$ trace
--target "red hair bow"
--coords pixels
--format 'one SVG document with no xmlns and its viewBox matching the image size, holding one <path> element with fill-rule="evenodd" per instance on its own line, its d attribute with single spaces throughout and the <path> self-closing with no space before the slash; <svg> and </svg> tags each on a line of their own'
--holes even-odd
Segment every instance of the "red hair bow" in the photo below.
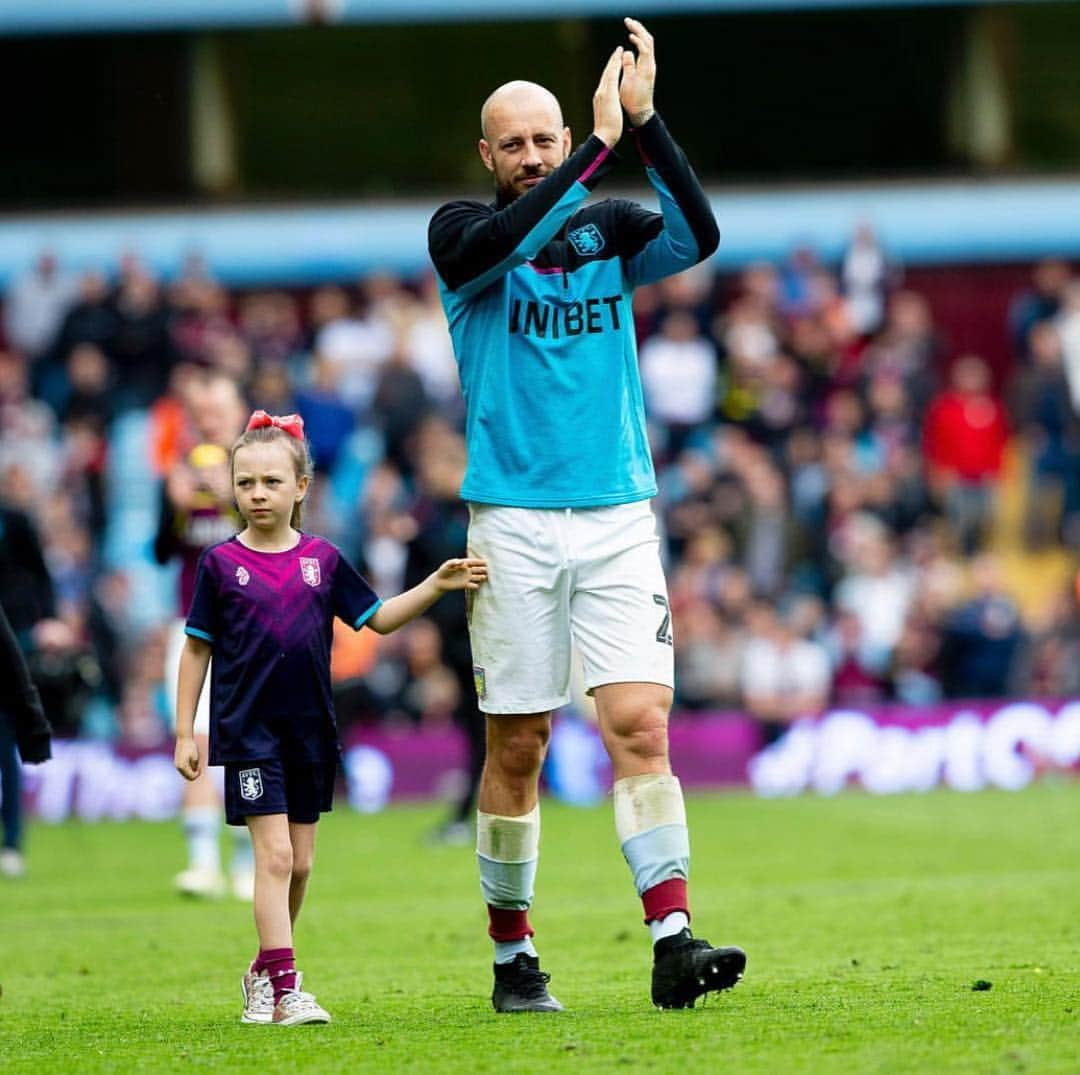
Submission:
<svg viewBox="0 0 1080 1075">
<path fill-rule="evenodd" d="M 304 441 L 304 424 L 302 419 L 297 413 L 284 416 L 272 416 L 263 410 L 256 410 L 251 416 L 246 427 L 246 431 L 267 427 L 274 427 L 279 428 L 289 435 L 299 440 Z"/>
</svg>

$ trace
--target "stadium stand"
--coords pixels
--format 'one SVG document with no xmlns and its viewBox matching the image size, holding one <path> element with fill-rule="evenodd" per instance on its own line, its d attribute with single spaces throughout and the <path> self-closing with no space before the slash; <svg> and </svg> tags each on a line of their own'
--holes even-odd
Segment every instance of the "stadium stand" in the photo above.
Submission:
<svg viewBox="0 0 1080 1075">
<path fill-rule="evenodd" d="M 831 704 L 930 703 L 946 698 L 1067 695 L 1078 688 L 1080 626 L 1073 577 L 1080 532 L 1077 309 L 1080 284 L 1063 261 L 1038 263 L 1028 282 L 1015 266 L 996 285 L 1012 302 L 982 312 L 997 349 L 991 356 L 968 353 L 963 321 L 949 321 L 949 294 L 962 272 L 906 271 L 862 228 L 835 262 L 824 262 L 810 246 L 731 274 L 707 266 L 641 293 L 635 313 L 661 496 L 680 672 L 678 705 L 683 712 L 744 707 L 776 732 L 792 716 Z M 453 357 L 429 279 L 382 273 L 317 288 L 226 290 L 196 258 L 167 282 L 131 253 L 102 281 L 45 256 L 7 287 L 0 373 L 0 483 L 7 501 L 31 514 L 41 530 L 62 613 L 80 641 L 71 686 L 79 701 L 69 732 L 147 746 L 167 737 L 161 678 L 161 631 L 173 579 L 150 562 L 161 465 L 183 445 L 183 402 L 206 369 L 224 369 L 241 381 L 259 406 L 306 415 L 321 467 L 308 526 L 340 542 L 384 592 L 400 587 L 424 456 L 461 450 Z M 440 652 L 438 633 L 423 625 L 342 660 L 350 674 L 343 720 L 439 726 L 449 720 L 459 687 Z"/>
</svg>

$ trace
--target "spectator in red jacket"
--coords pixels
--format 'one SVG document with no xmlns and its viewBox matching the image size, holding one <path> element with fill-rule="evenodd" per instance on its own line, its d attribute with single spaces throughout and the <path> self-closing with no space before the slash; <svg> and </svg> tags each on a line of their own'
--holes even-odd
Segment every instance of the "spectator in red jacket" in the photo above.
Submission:
<svg viewBox="0 0 1080 1075">
<path fill-rule="evenodd" d="M 933 398 L 927 412 L 923 433 L 924 450 L 931 486 L 943 505 L 964 553 L 971 554 L 979 547 L 991 509 L 993 493 L 1000 475 L 1004 449 L 1008 434 L 1004 408 L 992 393 L 990 370 L 985 361 L 974 355 L 965 355 L 956 361 L 951 370 L 949 387 Z"/>
</svg>

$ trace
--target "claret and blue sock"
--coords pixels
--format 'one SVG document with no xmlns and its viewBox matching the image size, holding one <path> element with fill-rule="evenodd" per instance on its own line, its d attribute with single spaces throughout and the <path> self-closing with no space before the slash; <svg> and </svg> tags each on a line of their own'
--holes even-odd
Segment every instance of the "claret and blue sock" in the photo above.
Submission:
<svg viewBox="0 0 1080 1075">
<path fill-rule="evenodd" d="M 528 919 L 528 910 L 532 903 L 538 861 L 540 826 L 540 811 L 538 805 L 526 814 L 517 818 L 477 812 L 477 852 L 483 896 L 489 910 L 489 934 L 495 943 L 495 964 L 509 963 L 520 953 L 537 956 L 531 940 L 534 933 Z"/>
<path fill-rule="evenodd" d="M 689 838 L 681 786 L 677 778 L 668 774 L 644 774 L 616 780 L 613 790 L 616 829 L 624 856 L 633 874 L 635 886 L 641 899 L 653 943 L 688 929 L 690 919 L 687 884 L 689 865 Z"/>
</svg>

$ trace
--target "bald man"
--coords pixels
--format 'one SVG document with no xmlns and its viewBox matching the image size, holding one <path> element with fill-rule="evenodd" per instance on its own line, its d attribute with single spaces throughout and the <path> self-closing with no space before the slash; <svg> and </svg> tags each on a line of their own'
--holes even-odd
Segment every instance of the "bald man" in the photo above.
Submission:
<svg viewBox="0 0 1080 1075">
<path fill-rule="evenodd" d="M 690 933 L 687 888 L 689 844 L 681 787 L 668 762 L 667 724 L 673 685 L 671 620 L 650 498 L 658 492 L 647 439 L 631 309 L 632 289 L 688 268 L 712 254 L 718 243 L 717 226 L 698 180 L 653 107 L 654 41 L 641 22 L 625 19 L 631 47 L 614 49 L 593 97 L 594 132 L 576 151 L 556 97 L 535 83 L 515 81 L 498 88 L 482 106 L 479 153 L 497 188 L 494 204 L 458 200 L 440 208 L 429 225 L 429 246 L 454 344 L 466 406 L 468 467 L 460 495 L 470 504 L 469 554 L 489 557 L 491 579 L 470 604 L 470 636 L 479 704 L 487 719 L 487 758 L 478 799 L 477 854 L 495 953 L 493 1004 L 498 1011 L 561 1011 L 539 966 L 529 919 L 539 848 L 538 780 L 550 734 L 551 712 L 570 701 L 571 645 L 582 655 L 586 687 L 595 699 L 603 741 L 613 763 L 616 830 L 643 904 L 654 947 L 652 1001 L 661 1008 L 689 1007 L 706 991 L 731 987 L 742 975 L 746 956 L 739 948 L 715 948 Z M 584 203 L 612 165 L 612 149 L 623 132 L 624 112 L 662 210 L 659 215 L 625 199 Z"/>
</svg>

